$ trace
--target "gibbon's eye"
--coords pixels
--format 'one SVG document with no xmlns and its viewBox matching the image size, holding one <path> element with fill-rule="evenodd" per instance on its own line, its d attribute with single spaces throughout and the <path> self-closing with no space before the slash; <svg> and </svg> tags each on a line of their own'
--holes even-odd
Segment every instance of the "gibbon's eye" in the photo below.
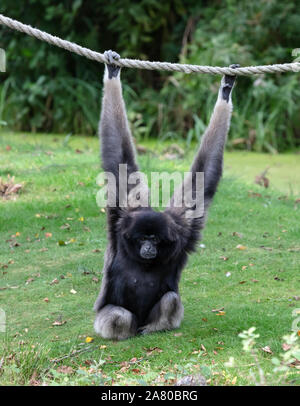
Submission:
<svg viewBox="0 0 300 406">
<path fill-rule="evenodd" d="M 130 235 L 127 233 L 124 234 L 124 235 L 126 239 L 130 239 Z"/>
<path fill-rule="evenodd" d="M 158 237 L 154 236 L 151 238 L 151 241 L 156 244 L 158 244 L 160 241 Z"/>
</svg>

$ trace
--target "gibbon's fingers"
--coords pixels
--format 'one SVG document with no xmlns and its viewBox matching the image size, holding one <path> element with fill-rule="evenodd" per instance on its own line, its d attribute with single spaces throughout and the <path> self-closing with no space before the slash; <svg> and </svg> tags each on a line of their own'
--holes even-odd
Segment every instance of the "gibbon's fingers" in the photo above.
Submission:
<svg viewBox="0 0 300 406">
<path fill-rule="evenodd" d="M 110 50 L 104 52 L 104 57 L 106 58 L 107 62 L 106 67 L 108 72 L 108 78 L 111 79 L 115 77 L 118 77 L 120 71 L 120 67 L 114 63 L 114 62 L 119 60 L 121 56 L 114 51 Z"/>
</svg>

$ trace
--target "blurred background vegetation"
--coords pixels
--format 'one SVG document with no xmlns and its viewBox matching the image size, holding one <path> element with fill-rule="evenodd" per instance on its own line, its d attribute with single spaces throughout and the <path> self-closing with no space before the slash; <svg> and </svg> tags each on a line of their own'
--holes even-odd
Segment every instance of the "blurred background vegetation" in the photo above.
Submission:
<svg viewBox="0 0 300 406">
<path fill-rule="evenodd" d="M 109 49 L 116 50 L 123 57 L 197 64 L 226 66 L 232 63 L 238 63 L 243 66 L 291 62 L 296 59 L 291 50 L 299 47 L 300 27 L 299 0 L 294 2 L 266 0 L 245 1 L 235 0 L 164 0 L 143 0 L 139 1 L 119 0 L 95 0 L 91 1 L 75 0 L 20 0 L 16 2 L 1 0 L 0 13 L 65 39 L 100 52 Z M 101 98 L 103 66 L 20 33 L 0 26 L 0 45 L 7 53 L 7 73 L 0 73 L 0 125 L 6 124 L 9 129 L 34 132 L 56 132 L 80 134 L 96 134 Z M 188 143 L 199 139 L 208 121 L 218 90 L 220 76 L 156 72 L 130 69 L 124 69 L 122 75 L 129 116 L 136 138 L 154 137 L 183 139 Z M 234 97 L 235 107 L 228 146 L 232 148 L 274 152 L 294 149 L 300 145 L 300 74 L 287 73 L 239 78 Z"/>
</svg>

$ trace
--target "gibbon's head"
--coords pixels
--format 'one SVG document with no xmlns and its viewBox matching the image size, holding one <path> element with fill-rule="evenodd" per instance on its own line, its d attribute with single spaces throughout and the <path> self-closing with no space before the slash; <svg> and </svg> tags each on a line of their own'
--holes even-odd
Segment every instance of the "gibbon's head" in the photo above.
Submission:
<svg viewBox="0 0 300 406">
<path fill-rule="evenodd" d="M 166 263 L 177 255 L 180 245 L 178 231 L 175 224 L 169 216 L 162 212 L 156 212 L 149 208 L 129 212 L 122 220 L 119 225 L 119 229 L 121 238 L 121 244 L 130 258 L 138 262 L 149 263 L 159 262 L 160 263 Z"/>
</svg>

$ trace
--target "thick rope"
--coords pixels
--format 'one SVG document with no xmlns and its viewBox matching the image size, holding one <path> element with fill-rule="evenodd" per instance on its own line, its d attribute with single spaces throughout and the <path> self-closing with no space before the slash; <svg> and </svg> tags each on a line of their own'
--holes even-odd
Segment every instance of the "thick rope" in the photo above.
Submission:
<svg viewBox="0 0 300 406">
<path fill-rule="evenodd" d="M 152 70 L 159 70 L 176 72 L 191 73 L 227 74 L 232 75 L 250 75 L 267 73 L 300 72 L 300 62 L 280 64 L 244 67 L 234 69 L 226 67 L 218 67 L 183 64 L 163 62 L 154 62 L 131 59 L 120 59 L 114 63 L 122 67 Z M 0 14 L 0 24 L 7 26 L 12 29 L 25 33 L 38 39 L 67 50 L 95 61 L 105 63 L 106 61 L 104 54 L 93 51 L 89 49 L 51 35 L 47 33 L 34 28 L 7 17 Z"/>
</svg>

